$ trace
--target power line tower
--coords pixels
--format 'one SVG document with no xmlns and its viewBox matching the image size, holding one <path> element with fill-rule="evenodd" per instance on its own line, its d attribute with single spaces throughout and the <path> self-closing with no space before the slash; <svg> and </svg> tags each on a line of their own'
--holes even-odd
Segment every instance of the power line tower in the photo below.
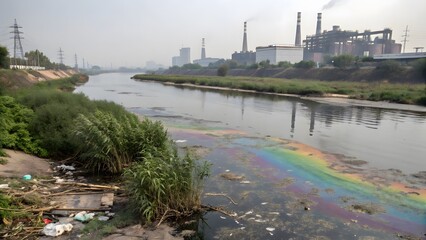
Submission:
<svg viewBox="0 0 426 240">
<path fill-rule="evenodd" d="M 409 31 L 408 26 L 407 24 L 405 31 L 404 29 L 404 34 L 402 35 L 403 39 L 403 53 L 405 53 L 406 43 L 408 42 L 407 37 L 409 37 L 408 33 Z"/>
<path fill-rule="evenodd" d="M 60 61 L 60 64 L 63 65 L 64 54 L 62 53 L 64 53 L 62 49 L 60 48 L 58 52 L 58 56 Z"/>
<path fill-rule="evenodd" d="M 21 39 L 23 39 L 24 38 L 19 35 L 23 33 L 24 32 L 19 31 L 19 28 L 23 28 L 22 27 L 18 25 L 16 19 L 14 21 L 14 25 L 9 27 L 14 29 L 13 30 L 12 32 L 9 32 L 14 34 L 13 38 L 14 40 L 14 56 L 13 54 L 14 61 L 14 65 L 17 65 L 17 59 L 25 59 L 24 57 L 24 53 L 21 41 Z"/>
</svg>

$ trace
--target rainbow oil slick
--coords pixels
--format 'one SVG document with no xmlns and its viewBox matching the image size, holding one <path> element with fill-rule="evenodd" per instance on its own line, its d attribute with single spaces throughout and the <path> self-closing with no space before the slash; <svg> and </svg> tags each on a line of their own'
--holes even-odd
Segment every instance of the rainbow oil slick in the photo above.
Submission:
<svg viewBox="0 0 426 240">
<path fill-rule="evenodd" d="M 236 215 L 232 218 L 215 213 L 208 214 L 206 222 L 210 227 L 201 227 L 206 239 L 222 238 L 231 239 L 307 239 L 312 238 L 335 239 L 389 239 L 408 236 L 422 238 L 426 232 L 426 191 L 425 184 L 394 169 L 390 170 L 365 169 L 361 166 L 348 164 L 346 157 L 325 153 L 301 143 L 281 139 L 266 137 L 262 138 L 249 136 L 243 132 L 239 131 L 214 128 L 200 128 L 180 126 L 173 126 L 170 131 L 174 139 L 188 139 L 187 145 L 203 145 L 211 150 L 205 158 L 213 163 L 212 175 L 204 192 L 225 193 L 236 201 L 237 205 L 232 204 L 225 198 L 204 197 L 203 202 L 217 206 L 223 206 Z M 219 177 L 227 171 L 244 177 L 244 181 L 231 181 Z"/>
</svg>

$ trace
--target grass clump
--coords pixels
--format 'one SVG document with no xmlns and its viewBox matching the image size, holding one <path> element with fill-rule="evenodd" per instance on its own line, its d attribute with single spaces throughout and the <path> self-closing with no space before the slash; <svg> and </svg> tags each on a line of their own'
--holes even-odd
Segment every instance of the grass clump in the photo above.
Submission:
<svg viewBox="0 0 426 240">
<path fill-rule="evenodd" d="M 199 162 L 188 155 L 184 157 L 178 156 L 176 150 L 171 147 L 157 156 L 152 155 L 148 155 L 140 162 L 125 170 L 124 174 L 126 181 L 131 203 L 135 206 L 135 210 L 139 212 L 148 222 L 158 219 L 162 219 L 173 216 L 180 217 L 190 215 L 200 210 L 200 197 L 204 180 L 209 175 L 209 164 L 206 162 Z"/>
</svg>

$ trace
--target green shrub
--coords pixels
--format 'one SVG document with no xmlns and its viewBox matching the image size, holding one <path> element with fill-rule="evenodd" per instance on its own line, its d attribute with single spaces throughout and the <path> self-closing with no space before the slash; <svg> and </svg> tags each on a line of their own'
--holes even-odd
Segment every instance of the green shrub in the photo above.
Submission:
<svg viewBox="0 0 426 240">
<path fill-rule="evenodd" d="M 197 210 L 200 205 L 200 197 L 204 179 L 209 175 L 209 165 L 205 162 L 199 163 L 188 155 L 182 158 L 178 156 L 176 150 L 171 146 L 167 151 L 163 151 L 157 156 L 148 155 L 140 162 L 125 170 L 124 175 L 127 184 L 126 188 L 129 194 L 131 202 L 139 213 L 149 222 L 158 219 L 167 214 L 176 215 L 176 213 L 192 213 Z"/>
<path fill-rule="evenodd" d="M 154 156 L 165 149 L 168 141 L 167 133 L 160 122 L 153 122 L 147 119 L 140 123 L 137 117 L 127 112 L 123 115 L 117 117 L 109 112 L 98 111 L 93 114 L 86 115 L 80 114 L 74 123 L 75 126 L 73 132 L 74 136 L 80 140 L 78 158 L 89 171 L 100 173 L 107 173 L 118 174 L 122 172 L 124 167 L 132 162 L 141 160 L 145 157 L 150 155 Z"/>
<path fill-rule="evenodd" d="M 16 102 L 14 98 L 7 96 L 0 96 L 0 148 L 9 148 L 23 151 L 27 153 L 35 154 L 39 156 L 46 156 L 46 151 L 39 146 L 38 141 L 34 140 L 29 131 L 29 123 L 34 117 L 34 112 L 30 109 Z"/>
<path fill-rule="evenodd" d="M 313 61 L 303 61 L 303 60 L 299 62 L 294 64 L 294 66 L 295 68 L 310 69 L 314 67 L 315 66 L 315 62 Z"/>
<path fill-rule="evenodd" d="M 228 65 L 224 64 L 220 66 L 217 70 L 217 76 L 225 77 L 227 74 L 229 69 Z"/>
<path fill-rule="evenodd" d="M 341 69 L 345 69 L 353 65 L 355 61 L 355 57 L 353 55 L 349 55 L 346 54 L 342 55 L 333 57 L 332 62 L 334 66 Z"/>
</svg>

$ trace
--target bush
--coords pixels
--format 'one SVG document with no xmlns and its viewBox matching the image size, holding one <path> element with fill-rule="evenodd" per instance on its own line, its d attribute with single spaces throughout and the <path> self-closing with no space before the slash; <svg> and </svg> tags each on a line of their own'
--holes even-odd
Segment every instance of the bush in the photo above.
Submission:
<svg viewBox="0 0 426 240">
<path fill-rule="evenodd" d="M 129 194 L 131 202 L 139 213 L 149 222 L 167 215 L 171 215 L 190 214 L 199 209 L 201 191 L 204 180 L 208 175 L 209 171 L 209 165 L 205 162 L 199 163 L 188 155 L 184 157 L 179 157 L 176 150 L 171 145 L 167 150 L 163 151 L 157 156 L 148 155 L 140 162 L 125 170 L 124 174 L 127 184 L 126 188 Z"/>
<path fill-rule="evenodd" d="M 217 75 L 223 77 L 225 77 L 226 76 L 229 69 L 228 65 L 224 64 L 220 66 L 217 71 Z"/>
<path fill-rule="evenodd" d="M 353 65 L 355 61 L 355 60 L 354 56 L 345 54 L 343 55 L 333 57 L 332 61 L 333 65 L 334 66 L 341 69 L 345 69 Z"/>
<path fill-rule="evenodd" d="M 315 66 L 315 62 L 313 61 L 303 61 L 303 60 L 299 62 L 294 64 L 294 66 L 295 68 L 310 69 L 314 67 Z"/>
<path fill-rule="evenodd" d="M 22 105 L 16 102 L 14 98 L 7 96 L 0 96 L 0 148 L 9 148 L 17 150 L 21 150 L 27 153 L 34 154 L 40 156 L 46 156 L 46 151 L 39 146 L 38 142 L 31 137 L 29 130 L 29 123 L 34 117 L 34 112 Z"/>
<path fill-rule="evenodd" d="M 400 63 L 396 61 L 392 60 L 388 60 L 378 63 L 375 70 L 377 75 L 378 74 L 382 77 L 390 77 L 394 75 L 402 72 L 403 68 L 402 68 Z"/>
<path fill-rule="evenodd" d="M 141 123 L 136 116 L 128 113 L 119 117 L 119 118 L 108 112 L 97 111 L 93 114 L 87 115 L 80 114 L 75 123 L 75 127 L 73 131 L 74 136 L 80 140 L 78 159 L 82 162 L 86 169 L 92 172 L 118 174 L 122 172 L 125 166 L 132 162 L 141 160 L 147 156 L 155 156 L 166 148 L 168 139 L 167 134 L 160 122 L 153 122 L 146 119 Z"/>
</svg>

